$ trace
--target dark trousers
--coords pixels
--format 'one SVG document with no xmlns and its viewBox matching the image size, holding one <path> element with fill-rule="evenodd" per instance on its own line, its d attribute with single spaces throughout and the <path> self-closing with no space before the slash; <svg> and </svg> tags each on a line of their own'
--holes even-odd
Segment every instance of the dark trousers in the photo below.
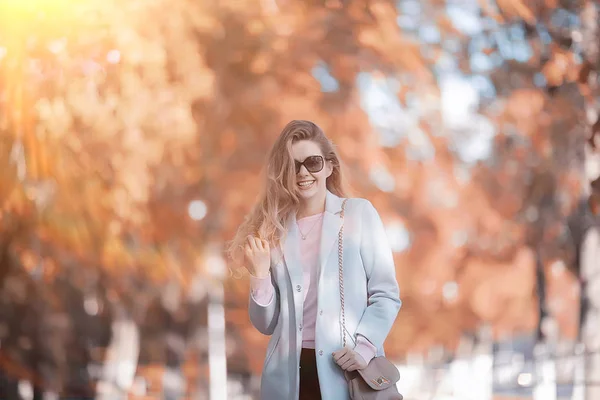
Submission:
<svg viewBox="0 0 600 400">
<path fill-rule="evenodd" d="M 321 395 L 317 370 L 315 350 L 303 348 L 301 352 L 299 373 L 300 377 L 299 400 L 321 400 Z"/>
</svg>

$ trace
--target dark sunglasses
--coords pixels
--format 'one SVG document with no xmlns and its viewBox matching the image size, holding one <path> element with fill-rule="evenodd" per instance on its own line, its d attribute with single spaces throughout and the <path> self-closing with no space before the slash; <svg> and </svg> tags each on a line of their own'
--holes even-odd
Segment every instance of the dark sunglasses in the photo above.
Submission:
<svg viewBox="0 0 600 400">
<path fill-rule="evenodd" d="M 295 161 L 295 171 L 297 175 L 300 171 L 300 170 L 303 165 L 306 167 L 307 171 L 311 173 L 315 173 L 319 172 L 323 169 L 324 165 L 324 158 L 319 155 L 314 156 L 310 156 L 306 158 L 303 162 Z"/>
</svg>

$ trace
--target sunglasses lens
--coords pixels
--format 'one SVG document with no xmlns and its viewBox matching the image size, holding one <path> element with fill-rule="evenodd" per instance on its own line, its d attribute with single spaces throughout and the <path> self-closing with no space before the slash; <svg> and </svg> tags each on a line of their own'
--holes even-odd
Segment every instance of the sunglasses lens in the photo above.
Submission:
<svg viewBox="0 0 600 400">
<path fill-rule="evenodd" d="M 312 173 L 318 172 L 322 170 L 323 166 L 323 158 L 318 156 L 313 156 L 307 158 L 304 163 L 308 171 Z"/>
</svg>

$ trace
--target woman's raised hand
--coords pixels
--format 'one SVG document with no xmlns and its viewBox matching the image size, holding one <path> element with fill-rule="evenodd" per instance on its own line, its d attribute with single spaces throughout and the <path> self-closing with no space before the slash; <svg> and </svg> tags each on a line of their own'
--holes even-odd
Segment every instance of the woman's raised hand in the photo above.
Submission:
<svg viewBox="0 0 600 400">
<path fill-rule="evenodd" d="M 264 278 L 268 276 L 270 268 L 270 247 L 268 241 L 258 238 L 259 237 L 248 236 L 244 248 L 245 263 L 244 264 L 249 273 L 259 278 Z"/>
</svg>

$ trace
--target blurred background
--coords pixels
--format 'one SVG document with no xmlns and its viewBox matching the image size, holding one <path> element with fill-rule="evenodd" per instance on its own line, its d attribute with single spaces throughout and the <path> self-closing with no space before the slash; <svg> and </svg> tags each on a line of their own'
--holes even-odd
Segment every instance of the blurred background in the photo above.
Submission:
<svg viewBox="0 0 600 400">
<path fill-rule="evenodd" d="M 394 251 L 403 306 L 386 344 L 386 353 L 401 369 L 400 389 L 407 400 L 600 399 L 600 119 L 600 4 L 589 0 L 0 0 L 0 400 L 92 399 L 256 399 L 267 339 L 251 326 L 247 314 L 248 276 L 232 272 L 223 250 L 256 198 L 264 156 L 285 124 L 292 119 L 313 119 L 338 146 L 355 196 L 371 199 L 383 218 Z"/>
</svg>

